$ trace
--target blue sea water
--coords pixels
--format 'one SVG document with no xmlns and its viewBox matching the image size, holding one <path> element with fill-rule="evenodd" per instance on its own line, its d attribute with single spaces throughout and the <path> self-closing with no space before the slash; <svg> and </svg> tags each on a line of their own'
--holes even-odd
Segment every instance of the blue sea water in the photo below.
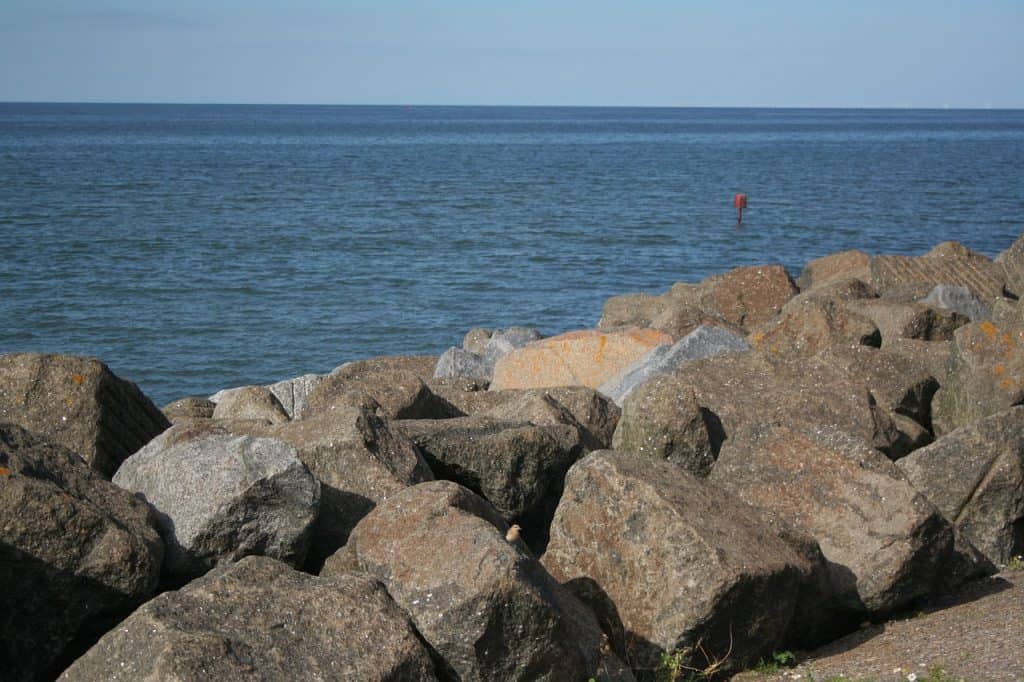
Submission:
<svg viewBox="0 0 1024 682">
<path fill-rule="evenodd" d="M 809 259 L 852 247 L 875 253 L 917 254 L 951 238 L 993 257 L 1024 231 L 1024 111 L 839 110 L 0 104 L 0 352 L 33 350 L 96 355 L 160 403 L 233 385 L 269 382 L 375 355 L 439 353 L 474 326 L 535 325 L 548 334 L 594 325 L 606 297 L 630 291 L 658 291 L 740 265 L 780 262 L 795 276 Z M 751 203 L 739 228 L 731 201 L 735 192 L 747 192 Z"/>
</svg>

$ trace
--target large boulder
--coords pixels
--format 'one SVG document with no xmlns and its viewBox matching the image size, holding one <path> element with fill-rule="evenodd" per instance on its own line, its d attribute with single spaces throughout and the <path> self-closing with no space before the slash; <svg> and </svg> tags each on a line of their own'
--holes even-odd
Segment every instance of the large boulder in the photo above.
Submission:
<svg viewBox="0 0 1024 682">
<path fill-rule="evenodd" d="M 597 387 L 656 346 L 672 343 L 672 338 L 666 334 L 650 329 L 630 329 L 605 333 L 598 330 L 581 330 L 537 341 L 507 354 L 496 363 L 490 389 L 495 391 L 513 388 L 539 388 L 572 385 Z"/>
<path fill-rule="evenodd" d="M 276 397 L 290 419 L 302 419 L 305 415 L 306 406 L 309 396 L 318 385 L 322 383 L 325 377 L 314 372 L 280 381 L 265 387 Z"/>
<path fill-rule="evenodd" d="M 180 440 L 172 429 L 123 462 L 112 482 L 143 497 L 156 511 L 158 526 L 167 548 L 163 567 L 171 583 L 186 581 L 203 574 L 220 563 L 236 561 L 251 554 L 266 555 L 300 567 L 305 559 L 313 524 L 319 509 L 320 487 L 291 446 L 279 440 L 248 436 L 216 435 Z"/>
<path fill-rule="evenodd" d="M 630 674 L 610 650 L 593 614 L 545 571 L 543 567 L 515 542 L 506 539 L 507 524 L 490 505 L 462 486 L 445 480 L 410 487 L 379 506 L 357 525 L 345 550 L 359 569 L 383 582 L 392 598 L 409 614 L 418 632 L 445 663 L 447 676 L 456 679 L 503 680 L 568 680 L 599 676 L 603 679 L 632 679 Z M 335 563 L 329 561 L 323 574 L 329 575 Z"/>
<path fill-rule="evenodd" d="M 779 313 L 786 302 L 800 292 L 783 267 L 779 265 L 767 265 L 736 268 L 724 274 L 709 278 L 702 283 L 701 306 L 703 310 L 715 313 L 727 321 L 748 331 L 767 321 Z"/>
<path fill-rule="evenodd" d="M 152 594 L 157 586 L 164 549 L 148 505 L 101 477 L 71 451 L 12 424 L 0 424 L 0 633 L 0 677 L 8 681 L 51 679 L 93 642 Z"/>
<path fill-rule="evenodd" d="M 211 417 L 218 419 L 241 419 L 264 420 L 274 424 L 286 422 L 290 417 L 276 396 L 267 388 L 263 386 L 244 386 L 222 391 L 216 394 L 215 408 Z"/>
<path fill-rule="evenodd" d="M 915 257 L 887 255 L 873 257 L 870 262 L 871 281 L 884 295 L 886 291 L 908 285 L 923 285 L 929 290 L 935 286 L 943 284 L 967 287 L 983 301 L 989 304 L 1003 294 L 1006 278 L 1002 268 L 984 255 L 974 252 L 955 242 L 943 242 L 923 256 Z"/>
<path fill-rule="evenodd" d="M 433 378 L 462 378 L 476 380 L 489 383 L 494 365 L 489 365 L 482 356 L 457 347 L 450 347 L 440 355 L 435 369 Z"/>
<path fill-rule="evenodd" d="M 721 673 L 742 668 L 782 646 L 806 580 L 813 570 L 806 560 L 786 544 L 745 505 L 733 502 L 726 494 L 668 463 L 641 459 L 631 454 L 605 451 L 589 454 L 569 471 L 565 492 L 552 524 L 551 540 L 542 562 L 561 582 L 588 577 L 613 601 L 627 633 L 635 667 L 655 668 L 661 654 L 681 654 L 690 668 L 701 669 L 719 666 Z"/>
<path fill-rule="evenodd" d="M 749 350 L 750 346 L 743 337 L 728 329 L 706 325 L 702 325 L 671 346 L 658 346 L 599 386 L 598 390 L 609 397 L 621 407 L 626 397 L 638 386 L 656 376 L 693 361 L 722 354 Z"/>
<path fill-rule="evenodd" d="M 481 329 L 472 330 L 467 334 L 462 348 L 452 347 L 443 353 L 438 360 L 432 378 L 439 379 L 456 377 L 486 382 L 490 382 L 495 364 L 500 358 L 514 350 L 542 338 L 541 334 L 534 328 L 514 326 L 506 329 L 493 331 Z"/>
<path fill-rule="evenodd" d="M 1002 269 L 1006 282 L 1006 289 L 1018 299 L 1024 296 L 1024 234 L 1015 240 L 1008 248 L 996 256 L 995 263 Z"/>
<path fill-rule="evenodd" d="M 119 378 L 96 358 L 34 353 L 18 353 L 0 356 L 0 421 L 19 425 L 75 452 L 105 477 L 110 478 L 122 461 L 168 427 L 170 423 L 155 405 L 132 383 Z"/>
<path fill-rule="evenodd" d="M 778 316 L 753 330 L 749 337 L 750 345 L 761 352 L 784 356 L 811 356 L 833 345 L 861 344 L 877 347 L 881 342 L 878 328 L 870 319 L 852 312 L 843 306 L 831 300 L 806 300 L 800 304 L 789 306 Z"/>
<path fill-rule="evenodd" d="M 60 679 L 70 681 L 201 680 L 252 680 L 351 679 L 380 681 L 437 680 L 430 656 L 407 618 L 375 579 L 352 574 L 321 578 L 303 574 L 267 557 L 251 557 L 219 568 L 179 590 L 165 593 L 144 605 L 66 670 Z"/>
<path fill-rule="evenodd" d="M 872 321 L 878 328 L 881 338 L 881 345 L 885 347 L 894 340 L 900 338 L 920 339 L 930 341 L 950 341 L 956 329 L 970 322 L 969 318 L 956 312 L 920 303 L 903 303 L 882 299 L 869 299 L 850 302 L 846 304 L 847 309 Z"/>
<path fill-rule="evenodd" d="M 611 297 L 605 301 L 597 328 L 603 330 L 611 330 L 632 327 L 647 327 L 666 307 L 666 301 L 664 297 L 643 293 L 629 293 Z"/>
<path fill-rule="evenodd" d="M 871 258 L 867 253 L 855 250 L 850 250 L 824 256 L 808 262 L 796 282 L 801 291 L 807 291 L 831 284 L 839 280 L 854 278 L 865 280 L 870 277 L 869 266 Z"/>
<path fill-rule="evenodd" d="M 825 427 L 800 429 L 775 425 L 751 426 L 724 445 L 709 479 L 748 504 L 776 513 L 789 523 L 815 538 L 828 562 L 834 589 L 843 609 L 851 613 L 884 614 L 903 607 L 945 585 L 944 567 L 953 558 L 954 540 L 952 528 L 936 509 L 903 478 L 895 465 L 861 438 Z"/>
<path fill-rule="evenodd" d="M 984 418 L 955 430 L 898 462 L 907 479 L 976 547 L 992 562 L 1004 566 L 1013 557 L 1024 553 L 1024 407 L 1017 407 Z"/>
<path fill-rule="evenodd" d="M 495 392 L 487 392 L 488 397 L 497 398 L 492 404 L 481 405 L 470 414 L 510 421 L 525 420 L 535 424 L 564 424 L 576 427 L 580 431 L 584 447 L 591 450 L 606 448 L 610 443 L 621 412 L 620 408 L 605 396 L 591 388 L 580 386 L 565 386 L 540 389 L 513 389 Z"/>
<path fill-rule="evenodd" d="M 535 551 L 541 551 L 546 542 L 547 530 L 562 491 L 565 472 L 585 452 L 578 429 L 564 424 L 537 425 L 526 422 L 501 421 L 484 417 L 465 417 L 445 420 L 412 420 L 395 422 L 395 426 L 412 440 L 420 450 L 437 478 L 458 482 L 489 501 L 507 521 L 522 524 L 527 542 Z"/>
<path fill-rule="evenodd" d="M 992 315 L 990 308 L 976 296 L 967 287 L 941 284 L 931 290 L 928 295 L 921 302 L 928 305 L 957 313 L 972 322 L 978 322 L 991 319 Z"/>
<path fill-rule="evenodd" d="M 948 433 L 973 421 L 1024 402 L 1024 328 L 1001 328 L 988 321 L 963 326 L 955 333 L 948 375 L 944 384 L 935 397 L 933 422 L 936 435 Z"/>
<path fill-rule="evenodd" d="M 432 393 L 425 383 L 432 377 L 438 359 L 433 356 L 386 356 L 344 364 L 332 371 L 308 396 L 302 418 L 307 419 L 362 402 L 365 397 L 371 397 L 381 406 L 383 416 L 398 419 L 430 419 L 457 416 L 457 411 L 449 404 Z"/>
<path fill-rule="evenodd" d="M 183 420 L 196 419 L 209 419 L 213 417 L 213 413 L 217 404 L 206 398 L 195 396 L 191 396 L 176 400 L 164 406 L 161 410 L 165 417 L 173 424 Z"/>
</svg>

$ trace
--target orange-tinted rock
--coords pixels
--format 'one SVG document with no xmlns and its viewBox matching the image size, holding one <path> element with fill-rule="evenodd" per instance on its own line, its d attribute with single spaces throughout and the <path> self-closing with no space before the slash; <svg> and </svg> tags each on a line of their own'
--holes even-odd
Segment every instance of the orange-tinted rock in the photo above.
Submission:
<svg viewBox="0 0 1024 682">
<path fill-rule="evenodd" d="M 781 265 L 767 265 L 736 268 L 720 276 L 707 279 L 701 284 L 706 291 L 701 300 L 701 307 L 706 311 L 716 313 L 728 322 L 749 329 L 765 322 L 779 313 L 784 305 L 799 292 L 795 284 Z"/>
<path fill-rule="evenodd" d="M 534 388 L 579 385 L 595 388 L 657 346 L 674 342 L 670 335 L 652 329 L 629 329 L 615 332 L 604 332 L 596 330 L 580 330 L 545 339 L 516 350 L 501 358 L 495 367 L 491 390 L 500 390 L 512 388 Z"/>
</svg>

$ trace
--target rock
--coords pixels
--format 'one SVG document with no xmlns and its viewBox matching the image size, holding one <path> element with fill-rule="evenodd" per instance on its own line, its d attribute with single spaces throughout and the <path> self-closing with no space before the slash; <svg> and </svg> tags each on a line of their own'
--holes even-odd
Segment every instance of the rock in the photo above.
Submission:
<svg viewBox="0 0 1024 682">
<path fill-rule="evenodd" d="M 481 356 L 456 347 L 451 347 L 439 357 L 434 373 L 434 378 L 461 378 L 485 382 L 489 382 L 493 368 Z"/>
<path fill-rule="evenodd" d="M 223 566 L 179 590 L 165 593 L 144 605 L 102 639 L 62 675 L 60 680 L 125 680 L 297 680 L 301 679 L 434 680 L 436 674 L 429 655 L 407 618 L 377 581 L 365 576 L 347 575 L 319 578 L 294 571 L 282 563 L 263 557 L 249 557 L 236 564 Z"/>
<path fill-rule="evenodd" d="M 451 419 L 398 421 L 394 425 L 412 440 L 422 453 L 436 477 L 460 483 L 490 502 L 505 520 L 523 525 L 530 547 L 539 552 L 546 543 L 547 529 L 561 494 L 566 471 L 585 452 L 577 428 L 562 424 L 535 425 L 524 422 L 510 422 L 478 417 L 464 417 Z"/>
<path fill-rule="evenodd" d="M 1005 278 L 1006 290 L 1018 299 L 1024 296 L 1024 234 L 1015 240 L 1012 245 L 996 256 L 995 262 L 1001 269 Z"/>
<path fill-rule="evenodd" d="M 809 301 L 822 302 L 830 302 L 834 304 L 841 304 L 851 301 L 879 298 L 879 293 L 874 287 L 859 279 L 846 277 L 834 279 L 813 288 L 804 291 L 792 298 L 784 305 L 782 310 L 783 314 L 795 307 Z"/>
<path fill-rule="evenodd" d="M 972 322 L 980 322 L 991 318 L 991 312 L 988 306 L 972 293 L 968 287 L 940 284 L 930 291 L 927 297 L 923 298 L 922 303 L 939 308 L 945 309 L 961 315 L 967 318 Z"/>
<path fill-rule="evenodd" d="M 942 565 L 950 559 L 953 549 L 953 530 L 940 514 L 902 478 L 896 466 L 862 439 L 827 427 L 798 430 L 778 425 L 752 426 L 724 445 L 709 479 L 750 505 L 769 510 L 816 539 L 830 567 L 833 586 L 844 609 L 854 613 L 883 614 L 908 605 L 916 599 L 930 594 L 942 576 Z"/>
<path fill-rule="evenodd" d="M 738 336 L 743 336 L 747 333 L 742 327 L 726 320 L 719 315 L 701 310 L 699 306 L 682 305 L 680 306 L 669 304 L 664 311 L 652 320 L 650 326 L 671 336 L 673 340 L 680 340 L 702 326 L 708 326 L 731 332 Z"/>
<path fill-rule="evenodd" d="M 905 357 L 922 367 L 939 382 L 940 386 L 945 383 L 953 347 L 952 342 L 928 341 L 913 339 L 898 338 L 890 340 L 884 344 L 884 351 Z"/>
<path fill-rule="evenodd" d="M 774 317 L 791 298 L 800 291 L 781 265 L 738 267 L 722 275 L 710 278 L 701 284 L 705 292 L 701 298 L 702 309 L 718 314 L 728 322 L 738 325 L 748 331 Z"/>
<path fill-rule="evenodd" d="M 171 423 L 136 386 L 115 376 L 106 365 L 93 358 L 35 353 L 18 353 L 0 356 L 0 421 L 19 425 L 73 451 L 109 480 L 122 461 L 168 427 Z"/>
<path fill-rule="evenodd" d="M 565 386 L 539 389 L 514 389 L 486 393 L 489 397 L 498 399 L 490 403 L 477 405 L 471 414 L 509 421 L 526 420 L 534 424 L 565 424 L 579 428 L 584 446 L 587 450 L 607 448 L 611 442 L 621 411 L 619 407 L 605 396 L 591 388 L 580 386 Z"/>
<path fill-rule="evenodd" d="M 163 407 L 161 411 L 168 420 L 172 423 L 186 419 L 208 419 L 213 417 L 213 412 L 216 404 L 206 398 L 192 396 L 184 398 L 174 401 Z"/>
<path fill-rule="evenodd" d="M 875 256 L 870 260 L 871 281 L 884 295 L 887 290 L 907 284 L 925 285 L 929 288 L 942 284 L 967 287 L 983 301 L 989 303 L 1003 294 L 1005 278 L 1002 268 L 983 255 L 974 252 L 954 242 L 944 242 L 925 255 L 918 257 L 896 256 Z M 914 295 L 915 301 L 924 295 Z"/>
<path fill-rule="evenodd" d="M 482 355 L 487 342 L 493 334 L 493 330 L 484 328 L 473 328 L 465 335 L 462 346 L 465 351 L 478 355 Z"/>
<path fill-rule="evenodd" d="M 278 440 L 248 436 L 212 435 L 181 441 L 170 431 L 167 438 L 159 437 L 124 462 L 112 481 L 120 487 L 140 494 L 156 511 L 157 524 L 166 545 L 164 569 L 171 582 L 187 581 L 224 562 L 233 562 L 252 554 L 266 555 L 299 567 L 305 559 L 320 500 L 320 486 L 300 460 L 294 448 Z"/>
<path fill-rule="evenodd" d="M 488 391 L 489 381 L 459 377 L 434 378 L 427 384 L 432 393 L 452 406 L 456 412 L 456 416 L 467 416 L 489 409 L 505 401 L 504 397 L 500 393 Z"/>
<path fill-rule="evenodd" d="M 1014 407 L 1009 410 L 991 415 L 952 431 L 929 446 L 916 451 L 898 463 L 908 480 L 979 550 L 995 564 L 1004 565 L 1013 557 L 1024 553 L 1024 407 Z"/>
<path fill-rule="evenodd" d="M 869 270 L 870 256 L 862 251 L 851 250 L 828 255 L 808 262 L 796 282 L 801 291 L 808 291 L 836 281 L 840 279 L 855 278 L 865 280 L 870 276 Z"/>
<path fill-rule="evenodd" d="M 333 411 L 322 416 L 292 422 L 275 427 L 246 427 L 251 434 L 280 439 L 294 447 L 302 461 L 321 484 L 320 510 L 314 529 L 307 567 L 315 571 L 323 560 L 347 542 L 349 534 L 356 524 L 378 504 L 409 485 L 434 479 L 430 469 L 411 441 L 393 428 L 390 420 L 379 416 L 376 404 L 369 401 L 360 405 L 340 405 Z"/>
<path fill-rule="evenodd" d="M 952 353 L 946 381 L 935 397 L 933 409 L 933 426 L 937 436 L 945 434 L 978 419 L 1007 409 L 1024 401 L 1024 329 L 1002 329 L 987 321 L 967 325 L 958 329 L 954 336 Z"/>
<path fill-rule="evenodd" d="M 721 354 L 749 350 L 750 346 L 744 338 L 726 329 L 706 325 L 702 325 L 671 346 L 659 346 L 653 349 L 600 386 L 598 390 L 612 399 L 617 405 L 622 406 L 625 399 L 636 387 L 658 375 L 685 364 L 696 360 Z"/>
<path fill-rule="evenodd" d="M 537 330 L 529 327 L 510 327 L 506 329 L 495 331 L 485 344 L 482 356 L 491 373 L 497 361 L 512 351 L 544 338 Z"/>
<path fill-rule="evenodd" d="M 289 416 L 277 398 L 270 390 L 263 386 L 245 386 L 218 392 L 213 415 L 214 419 L 240 419 L 263 420 L 273 424 L 283 423 L 289 420 Z"/>
<path fill-rule="evenodd" d="M 875 324 L 865 317 L 852 312 L 831 301 L 808 300 L 801 304 L 787 309 L 779 316 L 756 328 L 749 336 L 750 345 L 754 348 L 769 354 L 785 356 L 811 356 L 837 344 L 855 344 L 879 346 L 881 342 L 879 331 Z"/>
<path fill-rule="evenodd" d="M 961 314 L 918 303 L 902 303 L 881 299 L 854 301 L 847 304 L 847 309 L 870 320 L 877 326 L 881 336 L 881 343 L 883 347 L 895 339 L 900 338 L 918 339 L 930 341 L 951 341 L 956 329 L 968 323 L 969 319 Z"/>
<path fill-rule="evenodd" d="M 630 641 L 635 666 L 655 669 L 661 653 L 684 652 L 685 664 L 701 670 L 719 660 L 723 673 L 740 669 L 780 647 L 792 619 L 802 585 L 812 571 L 802 558 L 756 519 L 752 510 L 673 465 L 612 451 L 592 453 L 572 467 L 552 526 L 551 541 L 543 558 L 544 566 L 562 582 L 588 577 L 614 602 Z"/>
<path fill-rule="evenodd" d="M 632 329 L 615 332 L 603 332 L 596 330 L 586 330 L 571 332 L 539 341 L 511 352 L 500 359 L 495 366 L 491 390 L 501 390 L 513 388 L 539 388 L 570 385 L 580 385 L 595 388 L 657 345 L 671 343 L 671 337 L 661 332 L 649 329 Z"/>
<path fill-rule="evenodd" d="M 603 679 L 633 679 L 630 674 L 606 645 L 595 617 L 521 548 L 505 540 L 506 524 L 488 503 L 454 482 L 437 481 L 408 488 L 381 505 L 359 523 L 349 540 L 360 568 L 385 584 L 390 595 L 410 616 L 418 632 L 449 668 L 441 673 L 450 679 L 517 680 L 568 680 L 599 676 Z"/>
<path fill-rule="evenodd" d="M 69 450 L 12 424 L 1 424 L 0 429 L 0 643 L 0 676 L 7 680 L 51 679 L 102 635 L 152 594 L 157 585 L 164 548 L 154 527 L 151 511 L 143 502 L 110 483 Z"/>
<path fill-rule="evenodd" d="M 602 314 L 597 326 L 598 330 L 607 331 L 630 327 L 648 327 L 655 318 L 665 310 L 666 302 L 662 297 L 643 293 L 629 293 L 608 298 L 603 307 Z"/>
<path fill-rule="evenodd" d="M 360 404 L 364 396 L 372 397 L 382 408 L 384 416 L 396 419 L 426 419 L 445 418 L 457 415 L 457 411 L 451 405 L 435 396 L 423 382 L 432 377 L 437 361 L 433 356 L 396 356 L 376 358 L 349 363 L 333 370 L 329 376 L 310 393 L 304 413 L 306 418 L 328 413 L 343 406 Z"/>
<path fill-rule="evenodd" d="M 267 386 L 270 391 L 278 400 L 290 419 L 302 419 L 305 415 L 306 407 L 309 396 L 324 379 L 324 375 L 309 373 L 293 378 L 284 380 Z"/>
<path fill-rule="evenodd" d="M 999 298 L 993 303 L 991 320 L 997 327 L 1005 329 L 1007 328 L 1024 327 L 1024 308 L 1016 301 L 1004 298 Z"/>
<path fill-rule="evenodd" d="M 645 458 L 662 459 L 677 465 L 695 476 L 704 477 L 708 475 L 718 453 L 712 446 L 709 428 L 692 389 L 680 386 L 678 393 L 669 397 L 661 382 L 663 377 L 657 376 L 642 385 L 627 398 L 612 443 L 613 449 L 634 454 Z"/>
</svg>

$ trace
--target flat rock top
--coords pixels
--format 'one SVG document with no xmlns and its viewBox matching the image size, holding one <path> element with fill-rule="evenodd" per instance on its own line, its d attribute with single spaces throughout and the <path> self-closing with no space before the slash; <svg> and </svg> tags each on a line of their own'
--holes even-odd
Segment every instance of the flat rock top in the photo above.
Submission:
<svg viewBox="0 0 1024 682">
<path fill-rule="evenodd" d="M 938 600 L 919 615 L 867 627 L 801 657 L 805 662 L 792 669 L 785 669 L 774 675 L 741 674 L 733 678 L 735 682 L 766 682 L 770 680 L 807 680 L 906 681 L 912 673 L 918 679 L 967 680 L 973 682 L 1024 681 L 1024 569 L 1006 569 L 999 575 L 966 585 L 954 595 Z M 946 678 L 928 674 L 935 668 L 944 669 Z"/>
</svg>

